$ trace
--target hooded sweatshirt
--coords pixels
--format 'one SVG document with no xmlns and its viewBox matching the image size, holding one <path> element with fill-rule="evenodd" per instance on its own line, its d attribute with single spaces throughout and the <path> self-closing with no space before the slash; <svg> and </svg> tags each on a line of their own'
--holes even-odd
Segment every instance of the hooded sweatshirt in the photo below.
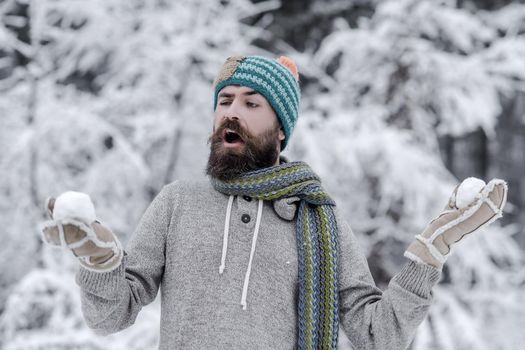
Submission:
<svg viewBox="0 0 525 350">
<path fill-rule="evenodd" d="M 297 323 L 298 265 L 296 239 L 296 215 L 298 198 L 293 197 L 272 201 L 261 201 L 245 196 L 229 196 L 216 191 L 207 180 L 197 181 L 177 181 L 163 187 L 143 215 L 125 250 L 122 264 L 115 270 L 103 273 L 90 271 L 80 267 L 76 280 L 81 289 L 82 310 L 87 323 L 97 334 L 110 334 L 132 326 L 140 309 L 154 300 L 160 287 L 161 297 L 160 349 L 296 349 Z M 416 330 L 427 314 L 432 298 L 431 288 L 439 280 L 440 272 L 435 268 L 408 260 L 384 292 L 375 286 L 366 260 L 351 229 L 335 208 L 338 230 L 338 278 L 340 326 L 356 349 L 406 349 L 415 335 Z"/>
</svg>

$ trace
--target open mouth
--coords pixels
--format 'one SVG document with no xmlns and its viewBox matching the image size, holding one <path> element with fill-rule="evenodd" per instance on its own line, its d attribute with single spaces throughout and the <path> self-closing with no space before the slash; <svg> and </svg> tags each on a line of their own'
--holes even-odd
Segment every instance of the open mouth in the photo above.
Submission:
<svg viewBox="0 0 525 350">
<path fill-rule="evenodd" d="M 244 143 L 244 142 L 240 135 L 234 131 L 230 129 L 225 129 L 223 133 L 223 139 L 226 144 L 228 144 L 232 145 Z"/>
</svg>

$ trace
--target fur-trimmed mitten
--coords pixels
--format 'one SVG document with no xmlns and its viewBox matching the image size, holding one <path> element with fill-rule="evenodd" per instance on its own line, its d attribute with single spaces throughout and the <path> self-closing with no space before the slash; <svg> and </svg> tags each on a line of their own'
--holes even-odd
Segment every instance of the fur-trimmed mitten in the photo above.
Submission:
<svg viewBox="0 0 525 350">
<path fill-rule="evenodd" d="M 409 246 L 404 255 L 415 262 L 422 263 L 441 269 L 451 252 L 452 245 L 461 240 L 465 235 L 475 232 L 488 225 L 502 216 L 502 210 L 506 202 L 508 188 L 505 181 L 498 179 L 493 179 L 486 185 L 482 180 L 469 178 L 456 187 L 443 212 L 430 222 L 426 228 Z"/>
<path fill-rule="evenodd" d="M 81 204 L 84 208 L 73 205 L 69 207 L 65 205 L 55 209 L 56 198 L 51 197 L 46 200 L 46 210 L 53 220 L 45 222 L 42 227 L 42 232 L 43 240 L 48 244 L 54 247 L 58 247 L 69 248 L 78 259 L 81 265 L 86 269 L 97 272 L 106 272 L 114 270 L 120 265 L 123 255 L 123 249 L 118 239 L 111 230 L 94 219 L 94 209 L 87 195 L 79 193 L 74 193 L 78 195 L 85 195 Z M 86 215 L 86 206 L 91 207 L 92 215 Z M 87 197 L 88 204 L 86 205 L 86 199 Z"/>
</svg>

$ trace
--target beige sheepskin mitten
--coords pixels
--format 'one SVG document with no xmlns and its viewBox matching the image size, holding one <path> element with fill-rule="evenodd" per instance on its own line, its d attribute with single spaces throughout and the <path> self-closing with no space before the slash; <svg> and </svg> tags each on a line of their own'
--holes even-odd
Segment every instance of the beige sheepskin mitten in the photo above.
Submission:
<svg viewBox="0 0 525 350">
<path fill-rule="evenodd" d="M 505 181 L 498 179 L 493 179 L 486 185 L 483 180 L 472 178 L 467 178 L 459 185 L 454 190 L 445 209 L 436 218 L 432 220 L 421 234 L 417 235 L 415 240 L 409 246 L 404 255 L 415 262 L 426 264 L 441 269 L 451 252 L 451 247 L 465 236 L 483 228 L 501 217 L 503 208 L 506 202 L 508 187 Z"/>
<path fill-rule="evenodd" d="M 84 268 L 97 272 L 108 272 L 114 270 L 120 265 L 123 255 L 123 249 L 116 235 L 108 228 L 95 219 L 94 207 L 88 195 L 80 192 L 69 191 L 62 194 L 56 199 L 51 197 L 46 200 L 46 209 L 52 220 L 45 222 L 42 226 L 42 236 L 44 241 L 51 246 L 66 248 L 72 251 Z"/>
</svg>

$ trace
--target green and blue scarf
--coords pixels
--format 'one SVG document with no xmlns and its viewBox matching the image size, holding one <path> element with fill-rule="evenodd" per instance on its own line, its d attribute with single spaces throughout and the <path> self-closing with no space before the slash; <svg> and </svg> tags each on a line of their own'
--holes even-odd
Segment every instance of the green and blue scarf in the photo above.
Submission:
<svg viewBox="0 0 525 350">
<path fill-rule="evenodd" d="M 230 195 L 247 195 L 257 199 L 272 200 L 295 196 L 301 198 L 296 223 L 296 230 L 298 254 L 298 265 L 299 293 L 297 309 L 298 313 L 298 349 L 337 349 L 338 323 L 337 255 L 337 225 L 333 208 L 336 204 L 323 189 L 319 178 L 305 162 L 290 162 L 246 173 L 232 180 L 224 181 L 212 179 L 214 187 L 219 192 Z"/>
</svg>

